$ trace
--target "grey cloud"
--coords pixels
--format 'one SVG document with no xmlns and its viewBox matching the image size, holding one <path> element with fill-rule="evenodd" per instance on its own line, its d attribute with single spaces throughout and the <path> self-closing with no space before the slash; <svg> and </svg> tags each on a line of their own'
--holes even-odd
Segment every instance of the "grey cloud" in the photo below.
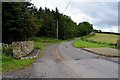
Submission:
<svg viewBox="0 0 120 80">
<path fill-rule="evenodd" d="M 96 25 L 105 26 L 103 25 L 110 26 L 117 26 L 118 24 L 118 5 L 116 1 L 116 3 L 110 2 L 103 3 L 99 2 L 95 3 L 97 2 L 92 2 L 90 3 L 86 2 L 82 3 L 84 2 L 80 3 L 71 3 L 71 8 L 75 8 L 73 10 L 75 14 L 75 10 L 78 9 L 80 10 L 77 10 L 77 12 L 86 14 L 87 15 L 93 18 L 94 20 L 95 21 L 91 21 Z"/>
</svg>

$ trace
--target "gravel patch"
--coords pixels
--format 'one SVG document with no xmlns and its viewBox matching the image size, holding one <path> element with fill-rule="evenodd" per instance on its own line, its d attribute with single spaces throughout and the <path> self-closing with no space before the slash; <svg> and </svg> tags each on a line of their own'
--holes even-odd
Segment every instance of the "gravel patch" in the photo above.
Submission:
<svg viewBox="0 0 120 80">
<path fill-rule="evenodd" d="M 26 68 L 12 71 L 10 72 L 3 72 L 2 75 L 3 78 L 29 78 L 30 74 L 31 76 L 31 71 L 32 67 L 26 67 Z"/>
</svg>

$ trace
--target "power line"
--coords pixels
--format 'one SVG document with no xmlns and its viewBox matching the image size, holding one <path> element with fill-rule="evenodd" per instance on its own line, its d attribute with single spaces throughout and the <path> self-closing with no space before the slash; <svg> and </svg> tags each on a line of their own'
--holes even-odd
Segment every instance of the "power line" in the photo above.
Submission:
<svg viewBox="0 0 120 80">
<path fill-rule="evenodd" d="M 64 14 L 68 7 L 70 3 L 70 0 L 69 1 L 63 13 Z"/>
</svg>

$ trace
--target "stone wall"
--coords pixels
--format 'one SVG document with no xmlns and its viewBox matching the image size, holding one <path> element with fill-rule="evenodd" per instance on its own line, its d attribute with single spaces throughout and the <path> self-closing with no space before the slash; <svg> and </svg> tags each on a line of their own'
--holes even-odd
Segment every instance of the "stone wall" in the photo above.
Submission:
<svg viewBox="0 0 120 80">
<path fill-rule="evenodd" d="M 29 54 L 33 51 L 34 47 L 34 42 L 32 41 L 20 41 L 18 42 L 14 42 L 12 43 L 13 47 L 13 57 L 17 59 L 18 59 L 25 56 Z"/>
</svg>

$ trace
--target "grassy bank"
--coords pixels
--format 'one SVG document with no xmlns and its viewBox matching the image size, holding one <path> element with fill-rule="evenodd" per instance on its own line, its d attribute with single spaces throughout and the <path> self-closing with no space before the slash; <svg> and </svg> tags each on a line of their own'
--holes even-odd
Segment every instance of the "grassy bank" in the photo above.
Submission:
<svg viewBox="0 0 120 80">
<path fill-rule="evenodd" d="M 89 48 L 90 47 L 115 47 L 112 45 L 102 44 L 89 42 L 84 41 L 80 39 L 81 40 L 77 40 L 72 43 L 74 47 L 80 48 L 85 47 Z"/>
<path fill-rule="evenodd" d="M 76 37 L 65 40 L 58 39 L 54 38 L 44 37 L 32 37 L 30 38 L 29 39 L 29 40 L 41 43 L 59 43 L 68 41 L 72 40 L 76 39 L 74 38 Z"/>
<path fill-rule="evenodd" d="M 55 39 L 56 38 L 43 37 L 33 37 L 29 38 L 29 40 L 42 43 L 59 43 L 63 42 L 63 40 Z"/>
</svg>

